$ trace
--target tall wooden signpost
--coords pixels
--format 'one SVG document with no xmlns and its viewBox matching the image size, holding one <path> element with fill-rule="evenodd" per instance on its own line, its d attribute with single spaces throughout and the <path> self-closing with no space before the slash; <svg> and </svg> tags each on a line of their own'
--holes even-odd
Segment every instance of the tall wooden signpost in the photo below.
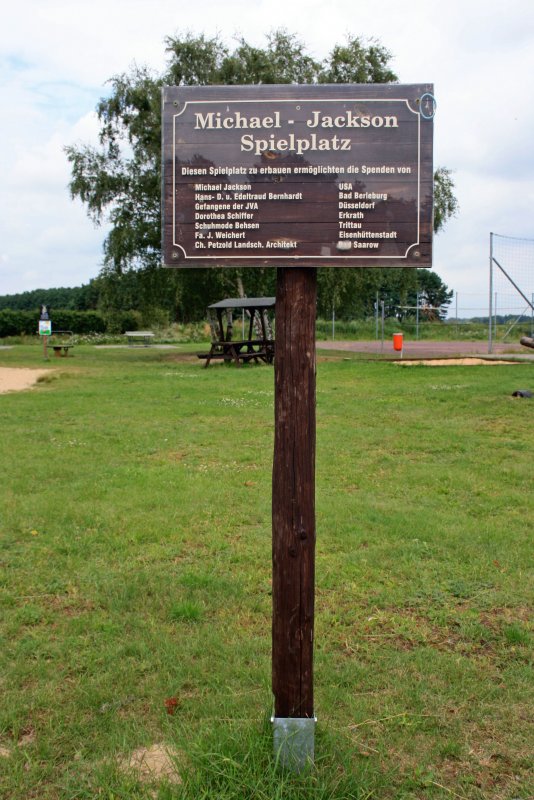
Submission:
<svg viewBox="0 0 534 800">
<path fill-rule="evenodd" d="M 315 716 L 313 680 L 315 515 L 315 349 L 316 267 L 429 267 L 432 262 L 433 119 L 435 108 L 432 85 L 344 85 L 172 87 L 163 89 L 163 262 L 168 267 L 277 266 L 275 385 L 275 421 L 272 510 L 273 556 L 272 682 L 274 697 L 274 744 L 281 762 L 300 770 L 313 758 Z"/>
<path fill-rule="evenodd" d="M 42 304 L 40 309 L 39 330 L 39 335 L 42 336 L 43 344 L 43 358 L 46 362 L 48 359 L 47 346 L 48 342 L 47 341 L 52 332 L 52 323 L 50 319 L 48 306 Z"/>
</svg>

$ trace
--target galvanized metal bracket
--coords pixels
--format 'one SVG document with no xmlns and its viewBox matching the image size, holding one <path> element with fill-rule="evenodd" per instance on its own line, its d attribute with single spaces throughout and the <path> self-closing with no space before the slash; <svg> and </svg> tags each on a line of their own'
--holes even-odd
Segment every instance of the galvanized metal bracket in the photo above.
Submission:
<svg viewBox="0 0 534 800">
<path fill-rule="evenodd" d="M 315 728 L 318 718 L 288 718 L 272 717 L 273 732 L 274 755 L 278 764 L 283 768 L 299 773 L 314 764 L 314 748 Z"/>
</svg>

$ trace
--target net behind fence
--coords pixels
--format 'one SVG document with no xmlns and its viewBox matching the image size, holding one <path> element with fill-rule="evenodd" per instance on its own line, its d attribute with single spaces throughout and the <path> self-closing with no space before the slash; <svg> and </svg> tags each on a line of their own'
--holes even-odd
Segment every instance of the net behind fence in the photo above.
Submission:
<svg viewBox="0 0 534 800">
<path fill-rule="evenodd" d="M 509 341 L 521 335 L 534 335 L 534 240 L 500 235 L 492 232 L 490 239 L 490 316 L 489 334 L 490 346 L 492 341 Z"/>
</svg>

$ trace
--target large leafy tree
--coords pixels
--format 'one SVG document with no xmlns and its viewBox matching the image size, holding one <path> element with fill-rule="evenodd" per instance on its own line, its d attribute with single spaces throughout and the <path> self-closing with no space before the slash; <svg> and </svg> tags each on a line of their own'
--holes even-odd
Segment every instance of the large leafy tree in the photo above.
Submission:
<svg viewBox="0 0 534 800">
<path fill-rule="evenodd" d="M 265 48 L 253 47 L 241 38 L 231 50 L 218 35 L 212 38 L 190 34 L 167 38 L 165 42 L 168 61 L 164 74 L 155 75 L 146 67 L 134 66 L 129 72 L 112 78 L 109 96 L 100 100 L 97 109 L 100 126 L 100 146 L 73 145 L 66 148 L 72 171 L 70 194 L 81 199 L 95 224 L 110 223 L 110 229 L 104 244 L 104 264 L 100 280 L 106 284 L 106 303 L 114 308 L 131 307 L 135 295 L 142 310 L 165 307 L 171 315 L 184 319 L 201 315 L 207 302 L 242 290 L 244 279 L 248 295 L 273 292 L 274 270 L 253 269 L 245 272 L 238 270 L 210 270 L 208 281 L 205 272 L 166 270 L 160 267 L 160 208 L 161 86 L 166 85 L 187 85 L 367 82 L 396 82 L 397 77 L 390 67 L 391 53 L 378 42 L 350 35 L 344 44 L 335 46 L 322 63 L 311 57 L 298 37 L 284 30 L 276 30 L 267 36 Z M 319 293 L 336 303 L 365 289 L 368 296 L 384 279 L 379 269 L 373 277 L 365 270 L 320 270 Z M 439 229 L 456 210 L 452 179 L 448 170 L 441 169 L 435 175 L 436 189 L 435 228 Z M 121 281 L 119 276 L 136 271 L 136 280 Z M 128 292 L 121 291 L 124 284 L 128 284 Z"/>
</svg>

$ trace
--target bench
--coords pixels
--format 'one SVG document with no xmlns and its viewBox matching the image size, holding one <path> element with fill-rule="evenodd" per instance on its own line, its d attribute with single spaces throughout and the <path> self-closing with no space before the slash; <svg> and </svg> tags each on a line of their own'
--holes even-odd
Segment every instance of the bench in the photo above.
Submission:
<svg viewBox="0 0 534 800">
<path fill-rule="evenodd" d="M 54 355 L 57 357 L 68 357 L 68 350 L 75 346 L 72 344 L 64 344 L 50 343 L 49 347 L 52 347 L 54 351 Z"/>
<path fill-rule="evenodd" d="M 223 359 L 226 361 L 233 361 L 239 367 L 241 362 L 248 362 L 254 359 L 258 364 L 260 360 L 266 363 L 272 363 L 274 356 L 274 341 L 261 339 L 246 339 L 242 340 L 218 341 L 212 343 L 211 348 L 209 352 L 197 353 L 197 358 L 206 360 L 206 368 L 213 359 Z"/>
<path fill-rule="evenodd" d="M 125 334 L 128 342 L 128 346 L 132 347 L 139 346 L 147 347 L 151 345 L 151 341 L 154 337 L 154 333 L 151 331 L 126 331 Z M 139 344 L 137 344 L 137 340 L 141 340 Z"/>
<path fill-rule="evenodd" d="M 56 330 L 58 331 L 53 331 L 48 340 L 47 345 L 52 348 L 56 357 L 68 357 L 69 353 L 69 350 L 75 346 L 73 331 Z"/>
</svg>

